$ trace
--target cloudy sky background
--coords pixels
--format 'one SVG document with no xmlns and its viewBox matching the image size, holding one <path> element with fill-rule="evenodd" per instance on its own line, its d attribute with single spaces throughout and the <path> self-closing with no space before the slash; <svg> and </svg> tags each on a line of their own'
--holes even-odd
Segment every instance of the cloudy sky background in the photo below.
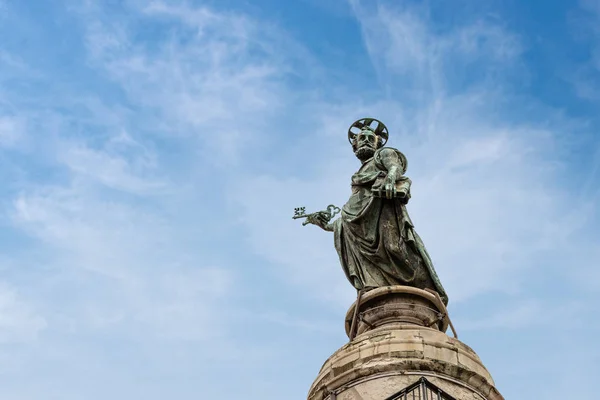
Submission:
<svg viewBox="0 0 600 400">
<path fill-rule="evenodd" d="M 595 316 L 600 299 L 600 233 L 598 211 L 600 183 L 600 1 L 464 1 L 295 0 L 143 1 L 0 0 L 0 249 L 0 398 L 8 400 L 74 399 L 303 399 L 324 360 L 346 341 L 342 320 L 355 295 L 340 268 L 330 234 L 292 220 L 293 208 L 303 205 L 310 211 L 345 202 L 350 191 L 349 178 L 358 166 L 345 137 L 348 125 L 364 115 L 382 119 L 391 130 L 390 144 L 407 154 L 413 190 L 410 213 L 450 297 L 450 311 L 461 340 L 476 349 L 506 398 L 595 399 L 600 368 L 599 323 Z"/>
</svg>

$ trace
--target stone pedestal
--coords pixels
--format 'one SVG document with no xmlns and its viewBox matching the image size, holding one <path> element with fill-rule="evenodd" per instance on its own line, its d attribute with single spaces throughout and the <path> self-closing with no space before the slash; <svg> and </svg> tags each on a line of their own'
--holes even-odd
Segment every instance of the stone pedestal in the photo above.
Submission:
<svg viewBox="0 0 600 400">
<path fill-rule="evenodd" d="M 437 296 L 427 291 L 403 286 L 376 288 L 364 294 L 361 299 L 357 316 L 356 330 L 357 336 L 350 342 L 334 353 L 325 363 L 309 392 L 308 400 L 385 400 L 423 378 L 443 392 L 457 400 L 503 400 L 490 375 L 475 352 L 460 341 L 445 334 L 449 321 L 445 313 L 445 308 Z M 349 336 L 356 305 L 352 304 L 346 316 L 346 331 Z"/>
</svg>

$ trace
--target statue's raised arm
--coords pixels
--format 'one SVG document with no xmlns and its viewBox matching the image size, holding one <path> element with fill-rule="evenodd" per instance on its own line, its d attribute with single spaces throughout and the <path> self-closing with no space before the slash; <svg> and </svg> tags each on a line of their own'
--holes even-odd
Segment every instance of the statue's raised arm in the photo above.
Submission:
<svg viewBox="0 0 600 400">
<path fill-rule="evenodd" d="M 357 290 L 367 290 L 383 286 L 402 285 L 436 291 L 446 304 L 448 299 L 435 271 L 431 260 L 421 239 L 416 232 L 406 209 L 406 205 L 410 197 L 410 179 L 404 175 L 407 169 L 407 160 L 403 153 L 391 147 L 385 147 L 389 137 L 388 128 L 381 122 L 372 118 L 364 118 L 353 123 L 348 131 L 348 139 L 356 156 L 362 165 L 351 179 L 352 193 L 348 201 L 341 209 L 341 217 L 331 223 L 335 209 L 305 215 L 303 209 L 297 209 L 295 218 L 306 218 L 304 225 L 312 223 L 326 230 L 334 232 L 335 244 L 343 269 L 348 279 Z"/>
</svg>

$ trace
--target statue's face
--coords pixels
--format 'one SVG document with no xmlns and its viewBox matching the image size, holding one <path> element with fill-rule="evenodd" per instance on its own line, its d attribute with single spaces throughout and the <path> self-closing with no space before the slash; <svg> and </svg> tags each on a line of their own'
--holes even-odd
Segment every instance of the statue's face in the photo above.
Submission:
<svg viewBox="0 0 600 400">
<path fill-rule="evenodd" d="M 358 158 L 362 161 L 366 160 L 372 157 L 379 146 L 379 137 L 369 130 L 365 129 L 358 134 L 355 139 L 353 146 L 355 154 Z"/>
</svg>

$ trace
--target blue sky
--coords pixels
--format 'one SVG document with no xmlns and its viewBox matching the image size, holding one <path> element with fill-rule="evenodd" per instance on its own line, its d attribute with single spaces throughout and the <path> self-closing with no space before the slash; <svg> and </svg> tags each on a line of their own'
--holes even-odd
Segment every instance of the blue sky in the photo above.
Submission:
<svg viewBox="0 0 600 400">
<path fill-rule="evenodd" d="M 413 187 L 410 213 L 450 297 L 450 312 L 461 339 L 477 351 L 506 398 L 594 398 L 600 369 L 599 324 L 595 316 L 600 299 L 598 204 L 600 183 L 600 2 L 596 1 L 407 1 L 327 0 L 118 1 L 0 0 L 0 200 L 0 398 L 9 400 L 50 399 L 187 399 L 198 398 L 303 399 L 324 360 L 346 342 L 342 319 L 355 294 L 340 269 L 331 235 L 291 220 L 294 207 L 304 205 L 310 211 L 347 201 L 350 176 L 358 166 L 345 137 L 348 125 L 362 116 L 378 117 L 390 127 L 390 144 L 407 154 Z"/>
</svg>

